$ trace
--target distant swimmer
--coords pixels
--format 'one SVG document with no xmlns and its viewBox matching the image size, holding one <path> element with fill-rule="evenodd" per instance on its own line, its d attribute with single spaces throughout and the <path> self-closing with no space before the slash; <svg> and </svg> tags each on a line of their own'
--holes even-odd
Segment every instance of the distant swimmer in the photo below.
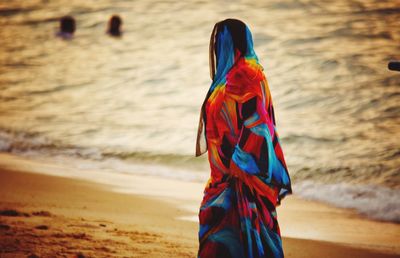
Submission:
<svg viewBox="0 0 400 258">
<path fill-rule="evenodd" d="M 76 23 L 74 18 L 70 16 L 65 16 L 60 19 L 60 30 L 57 34 L 57 36 L 59 36 L 65 39 L 71 39 L 76 29 Z"/>
<path fill-rule="evenodd" d="M 108 25 L 107 33 L 111 35 L 112 36 L 118 37 L 122 35 L 121 29 L 122 21 L 121 17 L 117 15 L 113 15 L 110 19 Z"/>
<path fill-rule="evenodd" d="M 400 71 L 400 61 L 390 61 L 388 64 L 388 69 L 394 71 Z"/>
</svg>

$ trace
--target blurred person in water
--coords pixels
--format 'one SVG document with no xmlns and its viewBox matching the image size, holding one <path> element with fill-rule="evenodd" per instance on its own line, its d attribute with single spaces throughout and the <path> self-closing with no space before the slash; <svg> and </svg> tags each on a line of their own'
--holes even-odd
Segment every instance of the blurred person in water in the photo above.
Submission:
<svg viewBox="0 0 400 258">
<path fill-rule="evenodd" d="M 60 19 L 60 26 L 59 31 L 56 35 L 65 39 L 71 39 L 76 29 L 76 24 L 75 19 L 71 16 L 65 16 Z"/>
<path fill-rule="evenodd" d="M 276 207 L 286 195 L 292 193 L 291 183 L 281 146 L 277 132 L 273 104 L 267 81 L 253 47 L 253 42 L 250 30 L 241 20 L 228 19 L 215 24 L 210 41 L 210 70 L 212 82 L 201 109 L 196 146 L 196 157 L 207 151 L 212 175 L 206 185 L 199 213 L 199 243 L 198 258 L 241 257 L 253 258 L 258 257 L 284 257 L 279 226 L 277 219 Z"/>
<path fill-rule="evenodd" d="M 388 64 L 388 69 L 394 71 L 400 71 L 400 61 L 396 61 L 398 60 L 394 61 L 390 61 Z"/>
<path fill-rule="evenodd" d="M 114 15 L 109 19 L 107 33 L 112 36 L 118 37 L 122 35 L 121 29 L 122 21 L 121 17 L 117 15 Z"/>
</svg>

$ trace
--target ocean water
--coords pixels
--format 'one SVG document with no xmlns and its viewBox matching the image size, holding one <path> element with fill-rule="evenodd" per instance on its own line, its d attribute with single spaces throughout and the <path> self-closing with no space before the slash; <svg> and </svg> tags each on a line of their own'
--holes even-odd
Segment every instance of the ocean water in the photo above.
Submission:
<svg viewBox="0 0 400 258">
<path fill-rule="evenodd" d="M 257 53 L 268 78 L 275 106 L 278 128 L 296 195 L 331 203 L 341 207 L 353 208 L 372 218 L 400 223 L 400 74 L 387 70 L 387 61 L 400 58 L 400 1 L 357 0 L 315 1 L 306 0 L 260 1 L 256 0 L 230 1 L 196 0 L 191 1 L 53 0 L 0 1 L 0 151 L 50 159 L 80 167 L 90 167 L 128 173 L 138 173 L 205 182 L 209 175 L 207 157 L 193 158 L 200 106 L 210 84 L 208 61 L 208 46 L 210 33 L 215 22 L 230 17 L 242 19 L 252 30 Z M 58 17 L 69 14 L 77 19 L 77 30 L 73 39 L 65 40 L 55 36 L 58 26 Z M 113 38 L 105 34 L 107 19 L 113 14 L 119 14 L 123 19 L 123 37 Z"/>
</svg>

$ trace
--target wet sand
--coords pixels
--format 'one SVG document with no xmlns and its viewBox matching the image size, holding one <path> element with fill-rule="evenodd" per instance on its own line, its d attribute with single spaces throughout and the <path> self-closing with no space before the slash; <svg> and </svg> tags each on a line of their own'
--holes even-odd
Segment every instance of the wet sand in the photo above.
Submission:
<svg viewBox="0 0 400 258">
<path fill-rule="evenodd" d="M 196 257 L 198 224 L 191 220 L 199 203 L 201 184 L 161 179 L 152 177 L 125 175 L 112 175 L 108 179 L 103 174 L 94 172 L 81 178 L 71 178 L 68 169 L 49 164 L 39 164 L 25 158 L 0 154 L 0 257 L 26 257 L 32 254 L 42 257 Z M 397 257 L 400 253 L 396 242 L 400 234 L 400 225 L 366 220 L 350 211 L 338 209 L 321 204 L 307 201 L 291 196 L 285 200 L 283 206 L 278 209 L 286 257 Z M 323 239 L 327 241 L 304 239 L 305 238 Z M 123 181 L 132 188 L 123 187 Z M 75 175 L 82 175 L 81 171 L 76 171 Z"/>
</svg>

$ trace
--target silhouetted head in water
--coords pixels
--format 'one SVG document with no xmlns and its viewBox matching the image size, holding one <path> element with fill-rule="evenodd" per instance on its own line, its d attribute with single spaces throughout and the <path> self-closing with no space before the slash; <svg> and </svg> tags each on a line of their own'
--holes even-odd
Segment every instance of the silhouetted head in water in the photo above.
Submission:
<svg viewBox="0 0 400 258">
<path fill-rule="evenodd" d="M 75 20 L 73 17 L 69 16 L 65 16 L 60 19 L 60 32 L 64 33 L 68 33 L 72 34 L 75 32 L 76 26 Z"/>
<path fill-rule="evenodd" d="M 60 19 L 60 28 L 58 34 L 57 32 L 57 36 L 61 37 L 64 39 L 70 39 L 72 38 L 75 31 L 76 27 L 75 19 L 73 17 L 69 16 L 65 16 Z"/>
<path fill-rule="evenodd" d="M 122 19 L 117 15 L 113 15 L 110 19 L 108 24 L 108 28 L 107 32 L 111 35 L 114 36 L 121 36 L 122 32 L 121 31 Z"/>
<path fill-rule="evenodd" d="M 224 30 L 225 26 L 229 31 L 232 38 L 234 51 L 241 56 L 245 56 L 247 51 L 247 43 L 246 24 L 240 20 L 230 18 L 219 22 L 215 24 L 213 31 L 211 35 L 209 52 L 210 62 L 210 68 L 211 78 L 214 78 L 216 68 L 218 60 L 216 57 L 218 56 L 218 47 L 217 49 L 218 41 L 218 35 Z"/>
</svg>

